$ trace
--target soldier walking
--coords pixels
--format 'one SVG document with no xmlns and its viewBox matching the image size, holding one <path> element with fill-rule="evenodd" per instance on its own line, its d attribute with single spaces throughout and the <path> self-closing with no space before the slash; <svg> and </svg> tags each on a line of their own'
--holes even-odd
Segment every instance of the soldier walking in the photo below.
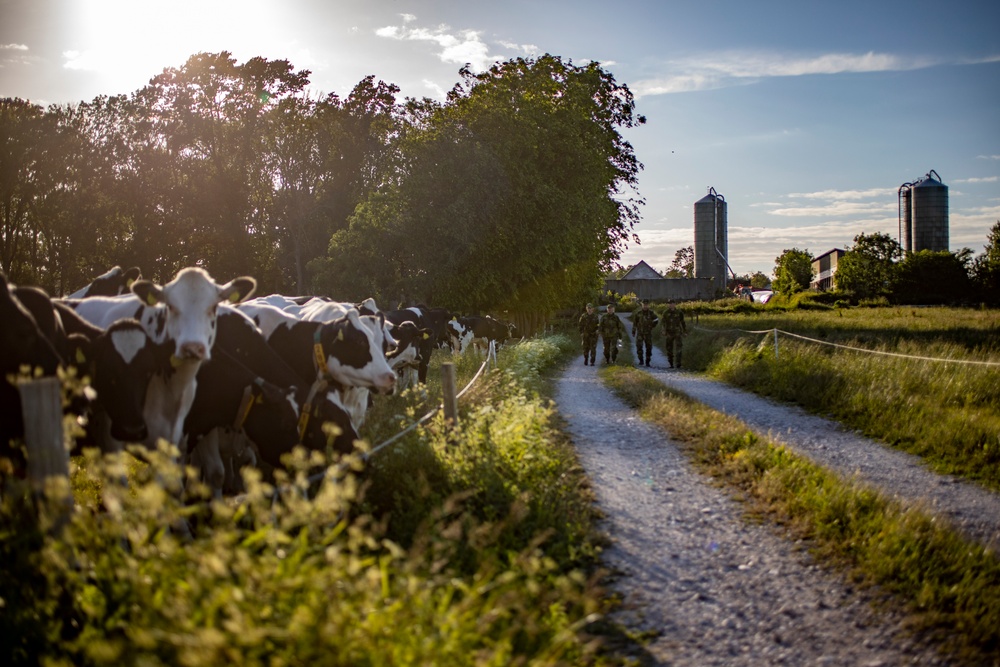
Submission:
<svg viewBox="0 0 1000 667">
<path fill-rule="evenodd" d="M 616 362 L 618 351 L 618 343 L 626 333 L 625 326 L 615 312 L 615 305 L 613 302 L 608 304 L 606 313 L 600 319 L 599 328 L 603 343 L 603 352 L 606 364 Z"/>
<path fill-rule="evenodd" d="M 682 338 L 687 332 L 683 312 L 677 309 L 675 301 L 670 301 L 667 310 L 663 313 L 662 323 L 665 339 L 665 346 L 669 364 L 671 368 L 675 367 L 675 358 L 677 369 L 682 366 Z"/>
<path fill-rule="evenodd" d="M 641 308 L 632 314 L 632 336 L 636 338 L 636 350 L 637 364 L 649 367 L 652 349 L 652 334 L 659 321 L 654 311 L 650 309 L 649 299 L 643 299 Z"/>
<path fill-rule="evenodd" d="M 586 303 L 586 312 L 581 315 L 579 319 L 579 328 L 583 348 L 584 360 L 585 365 L 595 365 L 597 340 L 598 336 L 599 319 L 591 303 Z"/>
</svg>

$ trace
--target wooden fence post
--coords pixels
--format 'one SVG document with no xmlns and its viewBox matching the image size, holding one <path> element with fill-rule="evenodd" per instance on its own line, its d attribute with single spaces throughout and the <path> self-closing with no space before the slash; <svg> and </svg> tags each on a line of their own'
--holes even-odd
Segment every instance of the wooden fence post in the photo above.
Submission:
<svg viewBox="0 0 1000 667">
<path fill-rule="evenodd" d="M 441 366 L 442 372 L 443 409 L 445 418 L 454 425 L 458 423 L 457 393 L 456 386 L 456 376 L 454 364 L 451 362 L 443 362 Z"/>
<path fill-rule="evenodd" d="M 51 518 L 53 526 L 58 529 L 62 526 L 73 506 L 73 499 L 69 484 L 68 454 L 64 442 L 62 419 L 62 391 L 60 379 L 53 377 L 43 377 L 18 384 L 18 388 L 21 396 L 27 464 L 27 476 L 36 498 L 44 505 L 55 511 Z M 61 491 L 66 496 L 53 498 L 54 504 L 47 503 L 47 490 L 54 485 L 57 490 L 59 484 L 65 485 Z"/>
</svg>

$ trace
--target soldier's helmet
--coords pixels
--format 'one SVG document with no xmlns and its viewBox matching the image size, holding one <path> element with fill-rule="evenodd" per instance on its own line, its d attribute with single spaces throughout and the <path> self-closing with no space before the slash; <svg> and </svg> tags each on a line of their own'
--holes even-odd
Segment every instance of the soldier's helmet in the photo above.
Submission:
<svg viewBox="0 0 1000 667">
<path fill-rule="evenodd" d="M 591 309 L 594 307 L 592 303 L 587 303 L 586 306 L 587 309 Z"/>
<path fill-rule="evenodd" d="M 610 310 L 614 310 L 616 307 L 614 303 L 612 302 L 608 304 L 607 307 Z"/>
<path fill-rule="evenodd" d="M 649 304 L 650 302 L 651 301 L 647 298 L 645 298 L 642 300 L 642 304 Z"/>
</svg>

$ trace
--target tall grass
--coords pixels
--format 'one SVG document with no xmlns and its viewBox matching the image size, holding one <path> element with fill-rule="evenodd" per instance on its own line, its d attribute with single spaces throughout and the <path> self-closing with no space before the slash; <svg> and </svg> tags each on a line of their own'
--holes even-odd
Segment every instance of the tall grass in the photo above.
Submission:
<svg viewBox="0 0 1000 667">
<path fill-rule="evenodd" d="M 994 490 L 1000 490 L 1000 367 L 949 363 L 897 357 L 840 349 L 780 335 L 776 356 L 772 334 L 752 335 L 743 332 L 776 328 L 819 340 L 867 350 L 920 357 L 1000 362 L 1000 312 L 944 308 L 857 308 L 820 311 L 779 313 L 760 311 L 750 314 L 701 315 L 685 345 L 685 363 L 718 378 L 760 394 L 801 405 L 818 414 L 830 416 L 859 431 L 924 458 L 934 469 L 975 480 Z"/>
<path fill-rule="evenodd" d="M 238 504 L 224 502 L 182 503 L 163 484 L 184 474 L 162 456 L 126 489 L 105 482 L 118 463 L 91 453 L 78 463 L 79 488 L 100 489 L 101 496 L 80 492 L 71 522 L 55 536 L 37 518 L 30 494 L 18 482 L 7 480 L 0 509 L 0 633 L 3 664 L 99 665 L 310 664 L 339 665 L 480 664 L 598 664 L 597 644 L 587 631 L 605 608 L 601 593 L 583 567 L 594 551 L 589 499 L 581 472 L 555 431 L 551 406 L 531 388 L 541 370 L 559 356 L 560 340 L 536 340 L 503 354 L 503 368 L 492 371 L 462 404 L 459 427 L 448 430 L 439 417 L 365 468 L 352 456 L 316 489 L 308 483 L 307 472 L 333 462 L 298 451 L 271 484 L 252 471 L 246 474 L 247 496 Z M 403 421 L 432 403 L 430 387 L 381 406 L 386 421 Z M 186 517 L 191 536 L 173 530 Z M 196 495 L 199 485 L 189 477 L 187 488 Z"/>
<path fill-rule="evenodd" d="M 782 525 L 798 537 L 807 539 L 816 556 L 838 566 L 846 566 L 857 580 L 879 586 L 910 612 L 913 629 L 926 634 L 970 664 L 996 664 L 1000 659 L 1000 560 L 982 546 L 973 544 L 917 508 L 907 508 L 876 490 L 835 474 L 758 435 L 734 417 L 713 410 L 633 369 L 609 369 L 603 376 L 619 395 L 639 409 L 643 417 L 663 427 L 701 470 L 734 489 L 734 495 L 747 503 L 749 511 Z"/>
</svg>

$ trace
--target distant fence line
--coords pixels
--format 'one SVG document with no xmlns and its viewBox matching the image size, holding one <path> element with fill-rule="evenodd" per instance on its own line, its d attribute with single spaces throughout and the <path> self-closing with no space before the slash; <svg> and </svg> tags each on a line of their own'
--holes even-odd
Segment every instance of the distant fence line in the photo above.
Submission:
<svg viewBox="0 0 1000 667">
<path fill-rule="evenodd" d="M 993 366 L 1000 366 L 1000 362 L 931 357 L 904 354 L 856 347 L 815 339 L 775 328 L 763 330 L 715 329 L 693 326 L 692 328 L 702 331 L 714 333 L 735 332 L 757 335 L 769 334 L 774 333 L 775 356 L 778 357 L 778 334 L 818 344 L 852 351 L 917 360 L 974 365 Z"/>
</svg>

